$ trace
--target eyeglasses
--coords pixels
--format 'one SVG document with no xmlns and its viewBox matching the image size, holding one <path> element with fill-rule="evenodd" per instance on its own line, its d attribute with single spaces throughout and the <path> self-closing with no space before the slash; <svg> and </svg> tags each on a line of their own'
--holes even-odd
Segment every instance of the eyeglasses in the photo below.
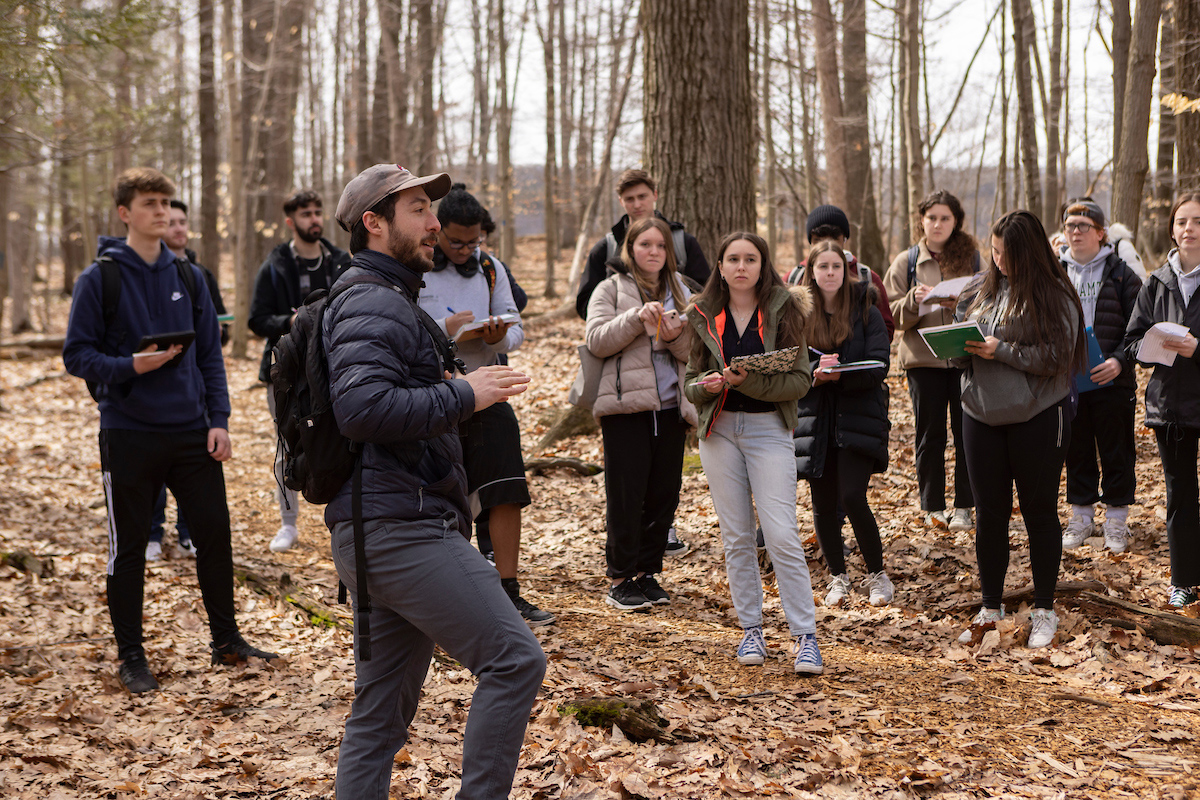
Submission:
<svg viewBox="0 0 1200 800">
<path fill-rule="evenodd" d="M 1063 228 L 1070 233 L 1085 233 L 1090 230 L 1099 227 L 1087 222 L 1075 222 L 1071 223 L 1066 223 Z"/>
<path fill-rule="evenodd" d="M 464 242 L 452 239 L 446 238 L 445 243 L 448 248 L 453 250 L 474 249 L 480 246 L 486 241 L 486 237 L 481 237 L 474 240 Z"/>
</svg>

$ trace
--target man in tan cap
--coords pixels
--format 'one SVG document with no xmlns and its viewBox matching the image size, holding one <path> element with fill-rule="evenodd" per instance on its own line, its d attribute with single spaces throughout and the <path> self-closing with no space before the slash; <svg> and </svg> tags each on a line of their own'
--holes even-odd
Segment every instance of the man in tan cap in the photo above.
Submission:
<svg viewBox="0 0 1200 800">
<path fill-rule="evenodd" d="M 362 443 L 362 541 L 355 541 L 350 480 L 326 509 L 334 562 L 359 611 L 366 610 L 368 639 L 355 639 L 355 698 L 340 750 L 336 784 L 337 797 L 385 800 L 388 795 L 393 757 L 405 743 L 435 643 L 479 678 L 466 725 L 460 798 L 503 798 L 509 795 L 529 713 L 545 671 L 545 654 L 503 588 L 495 568 L 470 544 L 470 516 L 458 429 L 474 413 L 523 392 L 529 378 L 507 366 L 492 365 L 450 380 L 455 366 L 452 345 L 416 303 L 423 273 L 430 271 L 439 225 L 430 205 L 449 191 L 449 175 L 417 177 L 398 165 L 375 165 L 347 184 L 336 211 L 337 222 L 350 233 L 351 265 L 335 283 L 322 323 L 334 412 L 343 436 Z"/>
</svg>

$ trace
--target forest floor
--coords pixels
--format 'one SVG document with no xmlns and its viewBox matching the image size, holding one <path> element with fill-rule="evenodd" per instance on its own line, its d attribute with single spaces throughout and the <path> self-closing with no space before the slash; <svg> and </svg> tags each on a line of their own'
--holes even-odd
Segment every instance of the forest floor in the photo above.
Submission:
<svg viewBox="0 0 1200 800">
<path fill-rule="evenodd" d="M 763 667 L 739 667 L 733 656 L 741 634 L 731 607 L 716 519 L 696 454 L 689 455 L 677 523 L 692 552 L 668 563 L 661 579 L 674 602 L 649 614 L 621 614 L 604 604 L 604 479 L 560 471 L 530 477 L 533 504 L 525 513 L 522 586 L 527 597 L 557 615 L 557 624 L 535 631 L 549 658 L 548 674 L 532 714 L 512 796 L 520 800 L 637 798 L 878 797 L 1186 798 L 1200 794 L 1200 674 L 1195 653 L 1104 622 L 1063 598 L 1057 644 L 1039 652 L 1024 648 L 1029 608 L 1023 606 L 973 648 L 956 643 L 979 597 L 972 534 L 931 530 L 918 510 L 911 412 L 902 374 L 891 374 L 891 468 L 873 478 L 870 493 L 898 596 L 890 607 L 872 608 L 859 588 L 848 609 L 816 609 L 826 674 L 809 680 L 792 674 L 786 629 L 771 573 L 764 570 L 766 635 L 772 651 Z M 321 626 L 292 604 L 238 583 L 236 598 L 240 624 L 250 642 L 282 654 L 281 664 L 210 668 L 207 631 L 192 560 L 179 555 L 170 530 L 165 559 L 146 567 L 146 650 L 163 690 L 133 698 L 119 684 L 104 592 L 107 529 L 96 442 L 98 415 L 82 381 L 65 375 L 59 355 L 8 348 L 3 365 L 0 423 L 0 553 L 26 549 L 53 566 L 40 576 L 0 565 L 0 795 L 15 798 L 329 798 L 354 675 L 348 608 L 338 608 L 339 626 Z M 274 555 L 266 548 L 278 525 L 271 473 L 275 439 L 257 375 L 260 342 L 247 359 L 228 358 L 235 458 L 225 466 L 237 566 L 274 584 L 287 575 L 293 596 L 336 605 L 337 580 L 319 507 L 302 506 L 300 545 Z M 1162 609 L 1169 579 L 1161 474 L 1154 444 L 1138 413 L 1138 504 L 1131 509 L 1132 548 L 1121 556 L 1089 544 L 1063 556 L 1062 580 L 1100 580 L 1111 596 Z M 467 671 L 441 654 L 432 664 L 408 744 L 395 760 L 393 798 L 452 798 L 457 787 L 463 730 L 474 682 Z M 534 378 L 530 390 L 513 402 L 522 421 L 526 456 L 562 455 L 602 462 L 599 435 L 573 437 L 542 453 L 536 446 L 574 377 L 583 324 L 573 317 L 534 325 L 512 362 Z M 654 702 L 673 739 L 637 744 L 614 729 L 582 727 L 558 707 L 580 697 L 629 696 Z M 818 598 L 829 576 L 817 554 L 806 484 L 798 486 L 799 521 Z M 1014 516 L 1009 588 L 1029 584 L 1028 554 L 1020 515 Z M 532 259 L 517 275 L 534 296 L 542 267 Z M 67 303 L 55 299 L 45 315 L 61 334 Z M 856 584 L 865 573 L 856 551 L 848 561 Z M 550 310 L 558 301 L 534 297 L 529 312 Z"/>
</svg>

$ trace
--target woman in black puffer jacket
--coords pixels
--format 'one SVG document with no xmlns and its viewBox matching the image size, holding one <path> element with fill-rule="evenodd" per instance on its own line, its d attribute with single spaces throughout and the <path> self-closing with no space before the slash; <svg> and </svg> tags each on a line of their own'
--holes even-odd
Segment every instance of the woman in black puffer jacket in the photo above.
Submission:
<svg viewBox="0 0 1200 800">
<path fill-rule="evenodd" d="M 810 290 L 817 310 L 807 318 L 805 333 L 813 360 L 813 389 L 798 402 L 798 423 L 794 434 L 798 476 L 807 478 L 811 486 L 814 527 L 832 577 L 825 600 L 827 606 L 841 605 L 852 591 L 846 568 L 838 509 L 839 501 L 849 518 L 869 573 L 865 581 L 872 606 L 891 602 L 895 590 L 884 570 L 880 532 L 866 496 L 870 475 L 885 470 L 888 462 L 888 393 L 884 384 L 889 362 L 889 339 L 882 317 L 874 304 L 874 288 L 859 283 L 857 276 L 848 273 L 845 254 L 837 244 L 827 240 L 811 248 L 803 284 Z M 876 361 L 879 365 L 840 373 L 829 368 L 861 361 Z"/>
</svg>

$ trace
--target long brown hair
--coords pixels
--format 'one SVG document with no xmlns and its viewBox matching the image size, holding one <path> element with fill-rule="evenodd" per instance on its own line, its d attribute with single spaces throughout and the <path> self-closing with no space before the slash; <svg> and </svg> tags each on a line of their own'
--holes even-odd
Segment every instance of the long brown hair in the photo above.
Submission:
<svg viewBox="0 0 1200 800">
<path fill-rule="evenodd" d="M 1059 373 L 1085 370 L 1087 365 L 1087 349 L 1082 305 L 1062 263 L 1054 254 L 1040 220 L 1029 211 L 1019 210 L 1005 215 L 994 223 L 990 234 L 1003 242 L 1009 294 L 1003 322 L 1013 343 L 1030 346 L 1050 343 L 1053 361 Z M 968 311 L 985 310 L 996 304 L 1004 277 L 993 260 Z M 1067 314 L 1074 314 L 1078 323 L 1073 336 Z"/>
<path fill-rule="evenodd" d="M 631 223 L 620 250 L 620 259 L 636 282 L 642 296 L 650 300 L 665 300 L 665 291 L 670 290 L 676 309 L 682 309 L 686 303 L 682 285 L 678 277 L 671 231 L 667 223 L 655 217 L 650 217 Z M 657 229 L 663 237 L 665 253 L 664 267 L 658 274 L 657 283 L 652 283 L 646 274 L 636 263 L 633 253 L 633 248 L 638 238 L 651 229 Z"/>
<path fill-rule="evenodd" d="M 774 268 L 766 240 L 753 233 L 739 230 L 726 236 L 719 247 L 716 267 L 711 273 L 702 291 L 694 297 L 690 308 L 701 306 L 719 311 L 729 304 L 729 288 L 720 271 L 720 266 L 727 250 L 734 242 L 742 240 L 750 242 L 759 252 L 761 265 L 759 278 L 755 288 L 757 305 L 760 310 L 765 309 L 769 298 L 776 287 L 787 288 Z M 804 315 L 798 302 L 792 297 L 781 310 L 777 326 L 776 348 L 782 349 L 800 344 L 804 337 Z M 698 360 L 703 358 L 707 348 L 700 337 L 694 337 L 692 357 Z"/>
<path fill-rule="evenodd" d="M 979 252 L 978 244 L 974 237 L 962 230 L 965 217 L 965 212 L 958 198 L 947 190 L 937 190 L 924 198 L 918 206 L 919 216 L 916 222 L 915 235 L 918 240 L 924 240 L 923 217 L 935 205 L 944 205 L 948 207 L 955 221 L 955 227 L 939 256 L 938 261 L 943 277 L 948 278 L 961 277 L 973 274 L 975 270 L 975 260 Z"/>
<path fill-rule="evenodd" d="M 805 319 L 804 330 L 807 343 L 821 350 L 834 350 L 852 334 L 851 309 L 859 282 L 857 271 L 852 274 L 844 251 L 834 240 L 825 240 L 811 247 L 809 251 L 801 285 L 809 290 L 815 305 L 814 311 Z M 816 284 L 815 273 L 815 260 L 821 253 L 834 252 L 843 264 L 844 277 L 830 307 L 826 308 L 823 294 Z"/>
</svg>

